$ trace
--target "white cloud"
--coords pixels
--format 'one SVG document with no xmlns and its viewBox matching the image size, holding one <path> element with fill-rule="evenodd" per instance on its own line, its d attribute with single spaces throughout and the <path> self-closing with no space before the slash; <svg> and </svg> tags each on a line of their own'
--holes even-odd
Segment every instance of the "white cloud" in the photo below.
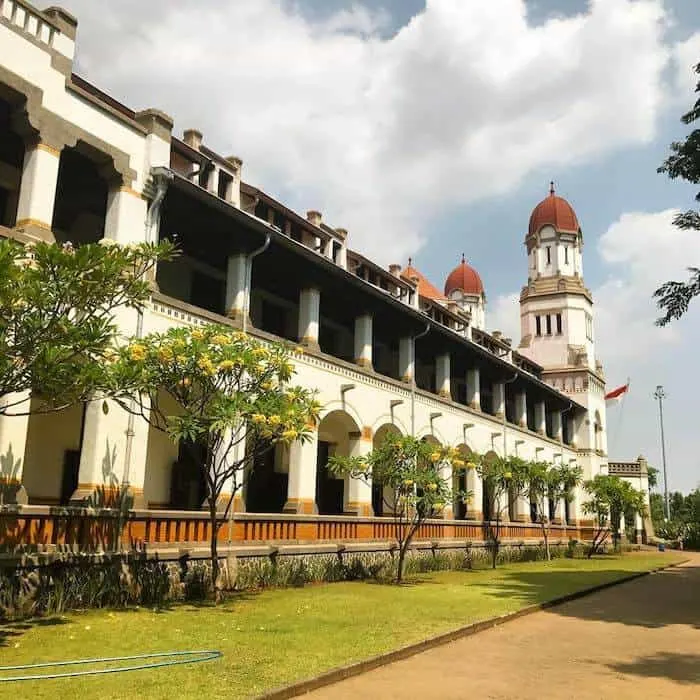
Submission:
<svg viewBox="0 0 700 700">
<path fill-rule="evenodd" d="M 242 156 L 248 180 L 283 197 L 297 209 L 323 209 L 328 223 L 350 229 L 352 245 L 385 262 L 402 258 L 429 237 L 430 219 L 448 207 L 509 190 L 536 167 L 579 163 L 618 148 L 650 141 L 664 98 L 663 75 L 670 53 L 664 42 L 665 15 L 661 0 L 592 0 L 588 13 L 550 20 L 536 28 L 528 25 L 524 0 L 469 2 L 462 0 L 428 0 L 425 10 L 389 38 L 378 35 L 387 18 L 356 5 L 320 22 L 301 15 L 297 5 L 271 0 L 227 2 L 200 0 L 98 3 L 93 0 L 65 0 L 79 19 L 78 64 L 87 77 L 137 108 L 156 105 L 174 115 L 180 128 L 198 126 L 213 149 Z"/>
<path fill-rule="evenodd" d="M 689 95 L 692 95 L 700 78 L 693 70 L 696 65 L 700 62 L 700 31 L 693 34 L 685 40 L 677 44 L 674 48 L 673 53 L 673 57 L 676 70 L 675 83 L 675 91 L 680 99 L 690 104 Z"/>
</svg>

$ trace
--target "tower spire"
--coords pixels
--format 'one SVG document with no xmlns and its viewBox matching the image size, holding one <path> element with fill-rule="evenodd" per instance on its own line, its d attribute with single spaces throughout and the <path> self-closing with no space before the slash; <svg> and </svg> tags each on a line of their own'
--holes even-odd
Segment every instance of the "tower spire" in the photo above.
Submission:
<svg viewBox="0 0 700 700">
<path fill-rule="evenodd" d="M 461 260 L 462 264 L 465 264 L 466 262 L 465 254 L 463 252 L 462 255 Z"/>
<path fill-rule="evenodd" d="M 554 180 L 550 181 L 550 192 L 549 190 L 550 196 L 554 196 L 555 193 Z"/>
</svg>

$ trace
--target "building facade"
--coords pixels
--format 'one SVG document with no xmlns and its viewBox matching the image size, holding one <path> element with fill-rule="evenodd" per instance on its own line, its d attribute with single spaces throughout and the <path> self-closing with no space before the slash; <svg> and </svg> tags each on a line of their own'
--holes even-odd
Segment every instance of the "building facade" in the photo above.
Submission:
<svg viewBox="0 0 700 700">
<path fill-rule="evenodd" d="M 582 233 L 572 207 L 553 192 L 533 211 L 526 237 L 528 281 L 521 295 L 522 340 L 517 348 L 499 333 L 487 333 L 486 297 L 480 275 L 463 259 L 439 291 L 413 265 L 382 267 L 349 248 L 349 231 L 328 224 L 317 210 L 300 215 L 244 179 L 242 160 L 214 152 L 195 128 L 175 137 L 172 118 L 155 108 L 133 111 L 72 72 L 77 20 L 58 7 L 40 11 L 24 0 L 1 0 L 0 5 L 0 235 L 22 241 L 43 240 L 80 244 L 108 238 L 120 243 L 175 239 L 182 255 L 157 267 L 157 286 L 143 316 L 144 333 L 216 322 L 239 327 L 262 339 L 285 339 L 303 344 L 307 351 L 296 360 L 296 382 L 317 389 L 324 410 L 311 442 L 278 448 L 258 464 L 236 507 L 235 524 L 228 536 L 237 543 L 380 540 L 390 537 L 380 494 L 359 480 L 332 478 L 326 468 L 329 454 L 366 454 L 392 430 L 470 451 L 582 465 L 586 479 L 606 469 L 604 373 L 595 356 L 593 302 L 582 277 Z M 133 420 L 115 404 L 96 402 L 54 414 L 0 418 L 0 456 L 13 467 L 15 503 L 5 503 L 2 536 L 6 543 L 81 544 L 88 535 L 75 533 L 74 511 L 62 507 L 86 504 L 103 485 L 128 484 L 135 502 L 125 537 L 147 545 L 207 541 L 203 483 L 189 456 L 142 420 Z M 472 504 L 455 503 L 420 532 L 421 539 L 478 539 L 490 507 L 478 477 L 472 473 L 454 482 L 473 491 Z M 521 539 L 539 536 L 530 522 L 530 503 L 520 502 L 510 509 L 506 536 Z M 561 538 L 586 536 L 580 493 L 561 512 Z M 136 316 L 125 310 L 117 319 L 124 336 L 136 332 Z M 98 515 L 82 513 L 83 522 L 98 523 Z"/>
</svg>

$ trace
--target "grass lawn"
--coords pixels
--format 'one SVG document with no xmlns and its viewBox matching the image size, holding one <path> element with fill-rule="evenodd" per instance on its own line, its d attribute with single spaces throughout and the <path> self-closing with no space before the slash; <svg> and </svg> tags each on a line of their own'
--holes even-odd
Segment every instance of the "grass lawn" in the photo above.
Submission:
<svg viewBox="0 0 700 700">
<path fill-rule="evenodd" d="M 93 611 L 0 627 L 0 666 L 178 650 L 219 649 L 225 655 L 219 660 L 192 665 L 81 678 L 1 684 L 0 697 L 51 699 L 94 697 L 109 699 L 134 698 L 231 698 L 255 696 L 263 691 L 401 646 L 469 623 L 516 610 L 531 603 L 540 602 L 683 558 L 679 555 L 647 553 L 585 560 L 560 559 L 552 562 L 509 565 L 493 571 L 441 572 L 416 576 L 402 587 L 364 582 L 330 584 L 241 595 L 218 608 L 208 605 L 178 605 L 168 610 Z"/>
</svg>

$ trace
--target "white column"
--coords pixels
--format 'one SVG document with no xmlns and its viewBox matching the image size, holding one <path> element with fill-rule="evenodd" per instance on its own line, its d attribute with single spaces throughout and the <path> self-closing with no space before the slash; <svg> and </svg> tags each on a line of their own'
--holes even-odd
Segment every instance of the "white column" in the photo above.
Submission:
<svg viewBox="0 0 700 700">
<path fill-rule="evenodd" d="M 640 514 L 636 512 L 635 517 L 635 540 L 636 544 L 642 544 L 643 536 L 643 529 L 644 527 L 642 518 Z"/>
<path fill-rule="evenodd" d="M 553 439 L 560 441 L 562 440 L 562 414 L 560 410 L 556 410 L 552 412 L 552 419 Z"/>
<path fill-rule="evenodd" d="M 467 472 L 467 491 L 471 492 L 471 496 L 466 505 L 466 519 L 469 520 L 481 521 L 483 518 L 482 508 L 483 500 L 483 482 L 476 469 L 469 469 Z"/>
<path fill-rule="evenodd" d="M 139 193 L 126 186 L 119 186 L 110 190 L 108 194 L 104 237 L 125 244 L 144 241 L 144 225 L 147 209 L 146 202 Z"/>
<path fill-rule="evenodd" d="M 475 410 L 480 410 L 480 375 L 479 368 L 473 368 L 468 370 L 466 379 L 467 393 L 466 401 L 468 406 Z"/>
<path fill-rule="evenodd" d="M 107 494 L 127 483 L 135 508 L 143 507 L 143 490 L 145 478 L 149 425 L 142 417 L 136 416 L 130 421 L 129 414 L 112 401 L 95 400 L 89 403 L 86 410 L 79 470 L 78 486 L 70 502 L 82 504 L 89 500 L 98 506 L 101 502 L 101 490 L 105 490 Z"/>
<path fill-rule="evenodd" d="M 493 415 L 500 418 L 504 417 L 505 411 L 505 384 L 501 382 L 495 382 L 492 386 Z"/>
<path fill-rule="evenodd" d="M 399 343 L 399 374 L 402 381 L 409 383 L 413 380 L 415 368 L 414 353 L 414 342 L 412 337 L 401 337 Z"/>
<path fill-rule="evenodd" d="M 436 390 L 439 395 L 445 398 L 451 399 L 451 360 L 449 352 L 436 357 Z"/>
<path fill-rule="evenodd" d="M 365 480 L 348 477 L 345 490 L 345 499 L 344 510 L 345 514 L 368 517 L 373 515 L 372 498 L 372 486 L 371 479 Z M 373 444 L 371 428 L 365 428 L 361 433 L 351 434 L 350 447 L 350 457 L 362 457 L 367 455 L 373 450 Z"/>
<path fill-rule="evenodd" d="M 0 414 L 0 506 L 4 503 L 19 503 L 26 504 L 28 500 L 26 490 L 22 484 L 22 480 L 29 421 L 29 416 L 12 416 Z M 9 412 L 19 412 L 28 411 L 30 406 L 29 392 L 7 394 L 2 400 L 2 405 L 7 406 Z"/>
<path fill-rule="evenodd" d="M 60 150 L 43 143 L 39 143 L 29 149 L 25 154 L 19 197 L 17 215 L 17 227 L 29 229 L 33 231 L 43 238 L 54 240 L 51 233 L 60 159 Z"/>
<path fill-rule="evenodd" d="M 354 338 L 354 353 L 355 363 L 363 367 L 371 369 L 373 365 L 373 347 L 372 343 L 373 339 L 373 318 L 368 313 L 357 317 L 355 321 Z"/>
<path fill-rule="evenodd" d="M 581 518 L 582 488 L 579 486 L 573 490 L 572 498 L 569 503 L 569 517 L 566 523 L 571 526 L 578 526 Z"/>
<path fill-rule="evenodd" d="M 440 468 L 440 477 L 445 480 L 451 490 L 453 487 L 453 470 L 452 465 L 448 462 L 444 462 Z M 453 499 L 451 496 L 445 504 L 441 512 L 438 516 L 443 519 L 450 520 L 454 518 L 453 507 Z"/>
<path fill-rule="evenodd" d="M 527 428 L 527 407 L 526 392 L 522 391 L 515 394 L 515 421 L 520 427 Z"/>
<path fill-rule="evenodd" d="M 320 317 L 320 291 L 315 288 L 307 288 L 300 291 L 298 326 L 298 337 L 301 344 L 314 348 L 318 348 Z"/>
<path fill-rule="evenodd" d="M 545 405 L 544 401 L 539 401 L 534 406 L 535 428 L 537 433 L 541 435 L 546 435 L 546 420 Z"/>
<path fill-rule="evenodd" d="M 515 507 L 516 521 L 523 523 L 531 523 L 531 509 L 529 496 L 525 495 L 521 495 L 516 500 Z"/>
<path fill-rule="evenodd" d="M 316 496 L 316 482 L 318 451 L 318 435 L 315 429 L 311 434 L 311 439 L 304 443 L 296 441 L 290 445 L 288 489 L 287 501 L 282 512 L 288 513 L 309 514 L 317 513 Z"/>
<path fill-rule="evenodd" d="M 249 283 L 246 278 L 246 273 L 248 262 L 247 254 L 238 254 L 228 258 L 226 284 L 226 315 L 230 318 L 241 321 L 246 310 L 246 301 L 248 293 L 248 287 Z"/>
</svg>

